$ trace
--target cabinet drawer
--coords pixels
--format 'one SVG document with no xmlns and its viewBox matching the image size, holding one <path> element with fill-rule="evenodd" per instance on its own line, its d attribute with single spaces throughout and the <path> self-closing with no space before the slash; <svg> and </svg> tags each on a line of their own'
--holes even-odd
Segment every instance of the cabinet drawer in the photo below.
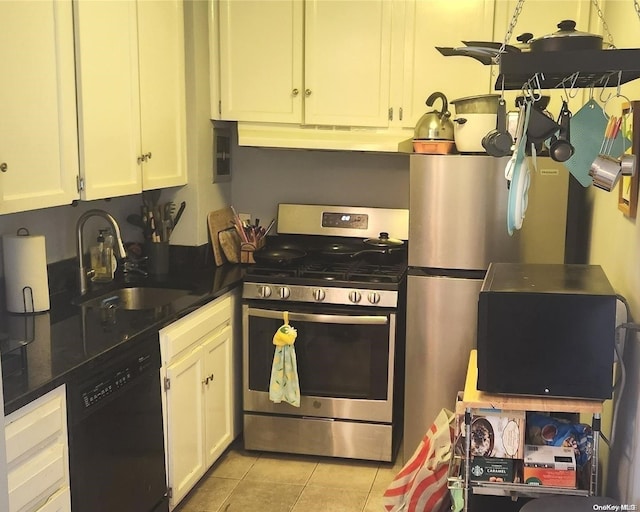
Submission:
<svg viewBox="0 0 640 512">
<path fill-rule="evenodd" d="M 52 496 L 48 499 L 46 503 L 36 510 L 35 512 L 71 512 L 70 497 L 70 488 L 67 486 L 60 489 Z"/>
<path fill-rule="evenodd" d="M 65 453 L 65 446 L 61 443 L 56 443 L 9 471 L 7 479 L 8 483 L 10 512 L 19 512 L 33 509 L 25 507 L 31 503 L 35 504 L 46 499 L 64 485 L 66 475 L 65 468 L 66 464 Z"/>
<path fill-rule="evenodd" d="M 65 434 L 66 414 L 64 400 L 64 388 L 61 387 L 47 394 L 13 413 L 5 418 L 5 427 L 7 462 L 9 465 L 48 439 L 54 439 Z"/>
<path fill-rule="evenodd" d="M 230 324 L 232 306 L 230 297 L 228 294 L 202 307 L 181 319 L 160 330 L 160 340 L 163 364 L 167 364 L 183 351 L 188 348 L 204 336 Z"/>
</svg>

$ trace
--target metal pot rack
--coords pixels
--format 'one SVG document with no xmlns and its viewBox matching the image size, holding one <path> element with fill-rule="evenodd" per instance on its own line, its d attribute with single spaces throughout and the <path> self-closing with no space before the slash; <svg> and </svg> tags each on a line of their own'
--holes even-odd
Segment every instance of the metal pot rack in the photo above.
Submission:
<svg viewBox="0 0 640 512">
<path fill-rule="evenodd" d="M 607 50 L 557 51 L 550 55 L 551 52 L 523 52 L 518 54 L 508 53 L 502 54 L 499 62 L 500 72 L 495 83 L 495 89 L 521 89 L 527 84 L 535 83 L 537 89 L 551 89 L 560 87 L 587 88 L 621 85 L 630 81 L 640 78 L 640 49 L 610 49 Z"/>
<path fill-rule="evenodd" d="M 527 52 L 511 53 L 504 50 L 510 39 L 525 0 L 518 0 L 503 43 L 494 62 L 499 65 L 499 74 L 495 83 L 495 89 L 525 89 L 535 85 L 535 89 L 551 89 L 560 87 L 583 88 L 618 86 L 633 80 L 640 78 L 640 49 L 616 49 L 613 45 L 613 40 L 597 0 L 592 0 L 613 49 L 603 50 L 560 51 L 550 52 Z M 640 6 L 637 0 L 633 0 L 634 9 L 640 20 Z"/>
</svg>

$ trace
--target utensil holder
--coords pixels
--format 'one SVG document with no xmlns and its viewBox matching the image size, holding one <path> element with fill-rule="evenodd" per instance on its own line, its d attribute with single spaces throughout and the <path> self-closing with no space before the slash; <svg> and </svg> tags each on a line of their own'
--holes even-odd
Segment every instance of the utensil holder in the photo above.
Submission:
<svg viewBox="0 0 640 512">
<path fill-rule="evenodd" d="M 163 275 L 168 274 L 169 268 L 169 242 L 155 242 L 147 241 L 145 244 L 145 250 L 148 257 L 147 264 L 147 269 L 150 275 Z"/>
<path fill-rule="evenodd" d="M 254 253 L 257 250 L 261 249 L 265 244 L 265 238 L 260 238 L 256 243 L 250 242 L 243 242 L 240 247 L 240 263 L 255 264 Z"/>
</svg>

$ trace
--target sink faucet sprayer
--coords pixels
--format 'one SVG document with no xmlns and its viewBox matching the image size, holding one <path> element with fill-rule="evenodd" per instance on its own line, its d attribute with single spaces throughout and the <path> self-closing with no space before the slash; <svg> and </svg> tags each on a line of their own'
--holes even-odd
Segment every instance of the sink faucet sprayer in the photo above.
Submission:
<svg viewBox="0 0 640 512">
<path fill-rule="evenodd" d="M 120 229 L 118 224 L 114 217 L 106 211 L 98 209 L 93 209 L 85 212 L 79 217 L 76 226 L 76 239 L 77 253 L 79 264 L 79 281 L 80 295 L 85 294 L 88 290 L 87 277 L 88 279 L 88 272 L 85 266 L 84 261 L 83 227 L 88 218 L 95 216 L 101 217 L 106 220 L 113 230 L 118 254 L 121 259 L 125 259 L 127 254 L 123 244 Z"/>
</svg>

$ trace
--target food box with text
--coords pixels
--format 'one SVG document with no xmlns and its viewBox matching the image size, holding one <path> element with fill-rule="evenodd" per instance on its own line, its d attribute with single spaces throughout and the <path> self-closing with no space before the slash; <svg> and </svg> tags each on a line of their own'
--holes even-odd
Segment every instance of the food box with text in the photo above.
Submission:
<svg viewBox="0 0 640 512">
<path fill-rule="evenodd" d="M 470 463 L 470 480 L 475 481 L 481 481 L 501 483 L 510 483 L 514 482 L 515 468 L 515 460 L 508 458 L 484 457 L 475 456 Z"/>
<path fill-rule="evenodd" d="M 475 409 L 472 414 L 471 425 L 471 445 L 470 452 L 472 456 L 522 459 L 524 455 L 525 417 L 525 411 L 512 411 L 493 409 Z"/>
<path fill-rule="evenodd" d="M 561 447 L 551 446 L 525 445 L 524 467 L 523 474 L 525 484 L 534 485 L 574 488 L 576 487 L 576 464 L 574 450 L 570 447 Z"/>
</svg>

